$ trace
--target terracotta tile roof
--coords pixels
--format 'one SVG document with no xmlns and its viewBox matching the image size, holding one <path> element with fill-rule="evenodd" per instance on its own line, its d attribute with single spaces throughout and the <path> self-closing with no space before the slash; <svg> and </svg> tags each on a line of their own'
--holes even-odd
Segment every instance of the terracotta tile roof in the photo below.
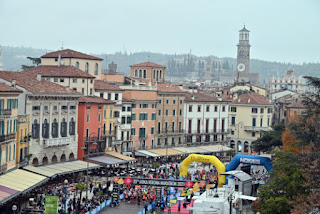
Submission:
<svg viewBox="0 0 320 214">
<path fill-rule="evenodd" d="M 42 78 L 39 82 L 34 75 L 30 75 L 26 73 L 20 72 L 4 71 L 0 71 L 0 78 L 10 82 L 14 79 L 16 80 L 16 85 L 17 85 L 21 87 L 32 93 L 36 94 L 40 93 L 47 94 L 70 94 L 79 95 L 81 94 L 73 90 L 72 89 L 68 90 L 63 86 L 53 83 Z"/>
<path fill-rule="evenodd" d="M 286 106 L 288 108 L 306 108 L 306 106 L 305 106 L 300 102 L 296 102 L 292 103 Z"/>
<path fill-rule="evenodd" d="M 16 88 L 10 87 L 12 86 L 7 85 L 4 83 L 0 83 L 0 92 L 19 92 L 21 93 L 24 92 Z"/>
<path fill-rule="evenodd" d="M 219 102 L 218 98 L 212 95 L 210 95 L 202 93 L 187 93 L 185 99 L 186 102 Z"/>
<path fill-rule="evenodd" d="M 22 72 L 22 73 L 26 73 L 36 75 L 39 73 L 44 77 L 63 77 L 82 78 L 95 78 L 95 77 L 73 66 L 49 66 L 45 65 L 47 66 L 40 66 L 29 69 Z"/>
<path fill-rule="evenodd" d="M 84 96 L 82 97 L 81 97 L 78 99 L 79 103 L 92 103 L 107 104 L 111 104 L 116 103 L 110 100 L 105 99 L 101 97 L 93 96 Z"/>
<path fill-rule="evenodd" d="M 244 104 L 261 105 L 271 105 L 273 104 L 269 101 L 263 96 L 253 92 L 251 92 L 246 94 L 245 94 L 232 101 L 233 104 Z"/>
<path fill-rule="evenodd" d="M 103 90 L 118 91 L 123 91 L 123 89 L 122 89 L 117 85 L 109 83 L 103 80 L 95 80 L 94 83 L 94 89 L 97 90 Z"/>
<path fill-rule="evenodd" d="M 131 101 L 133 100 L 129 99 L 122 97 L 122 102 L 133 102 Z"/>
<path fill-rule="evenodd" d="M 150 62 L 142 62 L 144 63 L 133 64 L 135 65 L 130 65 L 130 67 L 146 67 L 161 68 L 166 68 L 165 66 L 157 64 Z"/>
<path fill-rule="evenodd" d="M 103 60 L 103 59 L 90 55 L 89 55 L 79 52 L 69 49 L 63 49 L 65 50 L 61 50 L 53 52 L 48 53 L 40 57 L 43 58 L 58 58 L 59 56 L 59 55 L 63 58 L 77 58 L 84 59 L 99 60 Z"/>
<path fill-rule="evenodd" d="M 157 88 L 158 92 L 162 93 L 160 92 L 175 93 L 186 93 L 186 91 L 184 91 L 175 86 L 171 85 L 172 84 L 162 83 L 158 83 Z"/>
</svg>

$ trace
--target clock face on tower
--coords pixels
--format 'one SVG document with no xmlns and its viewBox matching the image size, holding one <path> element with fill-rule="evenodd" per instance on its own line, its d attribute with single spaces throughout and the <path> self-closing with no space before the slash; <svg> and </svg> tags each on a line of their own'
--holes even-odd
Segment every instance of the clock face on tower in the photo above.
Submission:
<svg viewBox="0 0 320 214">
<path fill-rule="evenodd" d="M 239 72 L 241 72 L 245 70 L 245 65 L 243 63 L 239 63 L 241 64 L 238 64 L 237 68 Z"/>
</svg>

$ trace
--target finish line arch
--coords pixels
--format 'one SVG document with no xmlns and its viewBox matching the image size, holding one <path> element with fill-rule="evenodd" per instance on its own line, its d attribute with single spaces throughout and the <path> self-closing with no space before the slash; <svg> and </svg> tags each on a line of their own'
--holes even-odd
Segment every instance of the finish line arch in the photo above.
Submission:
<svg viewBox="0 0 320 214">
<path fill-rule="evenodd" d="M 195 161 L 205 163 L 210 163 L 216 167 L 218 171 L 218 183 L 219 187 L 222 187 L 225 183 L 225 175 L 220 175 L 220 174 L 225 172 L 225 167 L 223 163 L 215 156 L 205 155 L 191 154 L 181 162 L 180 171 L 180 176 L 182 175 L 183 177 L 187 175 L 188 166 L 193 162 Z"/>
<path fill-rule="evenodd" d="M 254 165 L 263 165 L 269 172 L 272 168 L 272 163 L 270 159 L 271 158 L 258 156 L 248 155 L 244 155 L 238 154 L 234 156 L 234 157 L 228 165 L 227 164 L 226 171 L 228 172 L 236 169 L 240 163 Z"/>
</svg>

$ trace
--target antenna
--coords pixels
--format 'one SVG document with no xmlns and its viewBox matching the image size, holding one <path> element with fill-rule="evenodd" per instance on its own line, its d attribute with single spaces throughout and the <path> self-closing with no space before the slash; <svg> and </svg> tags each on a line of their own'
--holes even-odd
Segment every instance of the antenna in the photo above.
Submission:
<svg viewBox="0 0 320 214">
<path fill-rule="evenodd" d="M 61 50 L 65 49 L 63 48 L 64 44 L 64 42 L 63 41 L 59 41 L 57 42 L 61 43 Z"/>
</svg>

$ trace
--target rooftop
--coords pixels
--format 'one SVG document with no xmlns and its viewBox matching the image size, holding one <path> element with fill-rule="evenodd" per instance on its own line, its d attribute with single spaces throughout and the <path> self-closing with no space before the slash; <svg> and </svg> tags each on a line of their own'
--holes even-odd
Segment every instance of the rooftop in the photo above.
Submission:
<svg viewBox="0 0 320 214">
<path fill-rule="evenodd" d="M 160 68 L 166 68 L 165 66 L 157 64 L 150 62 L 142 62 L 144 63 L 140 63 L 129 66 L 132 67 L 145 67 Z"/>
<path fill-rule="evenodd" d="M 95 80 L 94 83 L 94 89 L 97 90 L 104 90 L 119 91 L 123 91 L 123 89 L 122 89 L 117 85 L 109 83 L 104 80 Z"/>
<path fill-rule="evenodd" d="M 292 103 L 286 106 L 288 108 L 305 108 L 307 107 L 300 102 L 295 102 L 293 103 Z"/>
<path fill-rule="evenodd" d="M 21 87 L 32 93 L 37 94 L 60 94 L 79 95 L 81 94 L 73 90 L 68 90 L 63 86 L 53 83 L 42 78 L 39 82 L 34 75 L 29 75 L 28 73 L 20 72 L 4 71 L 0 71 L 0 78 L 5 80 L 9 82 L 16 80 L 16 85 Z"/>
<path fill-rule="evenodd" d="M 217 102 L 219 101 L 218 98 L 212 95 L 210 95 L 202 93 L 187 93 L 185 99 L 186 102 Z"/>
<path fill-rule="evenodd" d="M 167 92 L 168 93 L 186 93 L 186 91 L 184 91 L 175 86 L 171 84 L 163 83 L 158 83 L 157 86 L 158 92 L 163 93 Z"/>
<path fill-rule="evenodd" d="M 113 101 L 105 99 L 101 97 L 93 96 L 85 96 L 81 97 L 78 99 L 79 103 L 90 103 L 105 104 L 110 104 L 114 103 Z"/>
<path fill-rule="evenodd" d="M 245 28 L 245 24 L 244 27 L 238 32 L 251 32 Z"/>
<path fill-rule="evenodd" d="M 0 83 L 0 92 L 13 92 L 22 93 L 22 91 L 16 88 L 10 87 L 12 86 L 7 85 L 4 83 Z"/>
<path fill-rule="evenodd" d="M 40 57 L 43 58 L 58 58 L 59 56 L 59 55 L 63 58 L 77 58 L 84 59 L 99 60 L 103 60 L 103 59 L 90 55 L 89 55 L 79 52 L 69 49 L 63 49 L 65 50 L 61 50 L 53 52 L 48 53 Z"/>
<path fill-rule="evenodd" d="M 43 77 L 63 77 L 82 78 L 95 78 L 95 77 L 73 66 L 52 66 L 46 65 L 44 66 L 40 66 L 29 69 L 22 72 L 20 73 L 26 73 L 36 75 L 40 73 Z"/>
<path fill-rule="evenodd" d="M 263 96 L 259 94 L 252 92 L 245 94 L 232 101 L 233 104 L 244 104 L 261 105 L 272 105 L 270 101 L 269 101 Z"/>
</svg>

